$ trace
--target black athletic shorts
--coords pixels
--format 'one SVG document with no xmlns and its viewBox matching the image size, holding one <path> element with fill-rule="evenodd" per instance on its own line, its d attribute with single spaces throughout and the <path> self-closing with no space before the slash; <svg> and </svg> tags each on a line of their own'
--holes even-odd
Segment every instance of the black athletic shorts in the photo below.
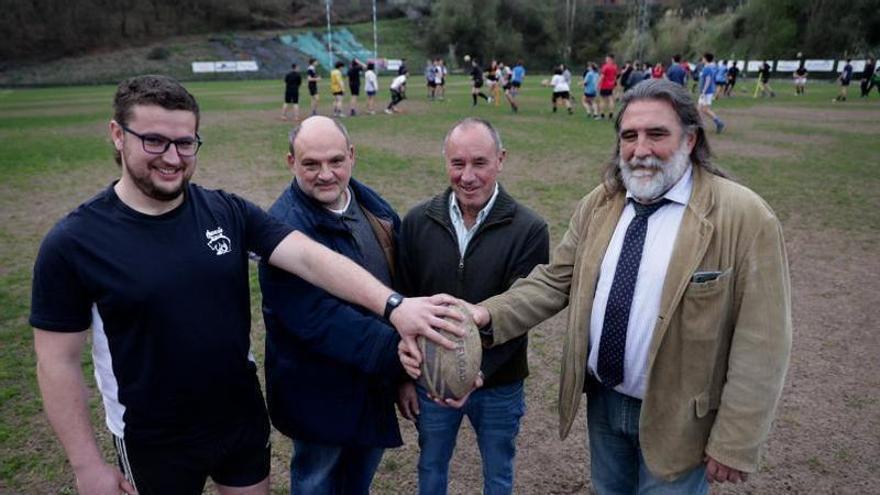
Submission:
<svg viewBox="0 0 880 495">
<path fill-rule="evenodd" d="M 299 95 L 298 91 L 287 91 L 285 94 L 285 100 L 284 98 L 285 103 L 291 104 L 298 104 L 299 100 Z"/>
<path fill-rule="evenodd" d="M 310 96 L 313 96 L 317 94 L 318 94 L 318 92 L 317 83 L 309 83 L 308 87 Z"/>
<path fill-rule="evenodd" d="M 554 103 L 559 99 L 570 99 L 570 92 L 568 91 L 562 91 L 558 92 L 553 92 L 552 98 L 552 102 L 554 102 Z"/>
<path fill-rule="evenodd" d="M 483 87 L 483 82 L 481 81 L 473 81 L 473 87 L 478 89 Z"/>
<path fill-rule="evenodd" d="M 140 495 L 188 494 L 201 495 L 208 476 L 217 484 L 235 487 L 245 487 L 259 483 L 269 475 L 271 446 L 269 442 L 270 431 L 268 418 L 264 416 L 229 428 L 218 434 L 191 444 L 151 445 L 142 445 L 113 436 L 120 469 L 133 484 Z"/>
<path fill-rule="evenodd" d="M 350 83 L 349 87 L 351 96 L 359 96 L 360 94 L 360 85 L 351 85 Z"/>
<path fill-rule="evenodd" d="M 520 88 L 522 83 L 519 81 L 512 81 L 511 83 L 513 87 L 518 88 Z"/>
<path fill-rule="evenodd" d="M 512 87 L 512 83 L 508 82 L 509 83 L 504 84 L 502 88 L 506 91 L 510 90 Z"/>
<path fill-rule="evenodd" d="M 429 81 L 427 81 L 427 86 L 431 88 L 435 88 L 437 85 L 435 81 L 431 80 Z"/>
<path fill-rule="evenodd" d="M 613 89 L 600 89 L 599 95 L 605 97 L 612 96 L 613 92 Z"/>
</svg>

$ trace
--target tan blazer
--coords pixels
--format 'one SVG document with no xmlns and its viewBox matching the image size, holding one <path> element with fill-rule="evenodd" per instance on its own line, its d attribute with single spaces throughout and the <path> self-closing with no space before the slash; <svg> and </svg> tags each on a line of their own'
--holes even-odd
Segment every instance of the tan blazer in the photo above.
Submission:
<svg viewBox="0 0 880 495">
<path fill-rule="evenodd" d="M 780 223 L 768 205 L 754 191 L 695 167 L 693 191 L 681 223 L 663 289 L 660 308 L 649 353 L 647 387 L 641 411 L 639 437 L 645 460 L 653 474 L 670 480 L 700 464 L 706 454 L 731 467 L 746 472 L 756 471 L 760 448 L 768 434 L 788 364 L 792 336 L 789 271 Z M 609 197 L 601 185 L 581 200 L 549 265 L 540 265 L 505 293 L 483 302 L 492 316 L 494 346 L 519 335 L 568 306 L 569 314 L 563 350 L 559 396 L 560 435 L 564 440 L 573 424 L 584 389 L 591 309 L 601 263 L 626 201 L 623 192 Z M 699 284 L 691 280 L 697 271 L 722 271 L 717 279 Z"/>
</svg>

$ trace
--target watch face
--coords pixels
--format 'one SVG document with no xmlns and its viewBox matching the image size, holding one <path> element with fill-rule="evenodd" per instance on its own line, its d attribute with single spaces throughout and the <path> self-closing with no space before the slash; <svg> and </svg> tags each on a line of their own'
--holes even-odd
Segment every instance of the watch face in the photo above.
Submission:
<svg viewBox="0 0 880 495">
<path fill-rule="evenodd" d="M 397 294 L 392 294 L 389 298 L 389 303 L 393 306 L 397 306 L 401 303 L 403 298 L 401 295 Z"/>
</svg>

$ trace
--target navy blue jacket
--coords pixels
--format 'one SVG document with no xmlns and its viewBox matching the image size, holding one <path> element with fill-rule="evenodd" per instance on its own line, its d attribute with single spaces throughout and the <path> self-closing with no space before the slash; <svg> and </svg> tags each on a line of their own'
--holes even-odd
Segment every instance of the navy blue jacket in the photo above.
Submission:
<svg viewBox="0 0 880 495">
<path fill-rule="evenodd" d="M 402 444 L 394 406 L 397 384 L 405 377 L 397 355 L 398 334 L 386 321 L 361 307 L 350 305 L 300 278 L 262 262 L 259 275 L 263 298 L 263 312 L 266 329 L 265 369 L 268 409 L 273 423 L 278 430 L 292 438 L 335 446 L 395 447 Z M 270 215 L 281 220 L 325 246 L 346 256 L 363 265 L 363 259 L 350 230 L 341 220 L 302 192 L 295 181 L 281 195 L 269 211 Z M 352 179 L 350 186 L 359 205 L 384 227 L 389 248 L 395 245 L 400 226 L 399 217 L 378 194 Z"/>
</svg>

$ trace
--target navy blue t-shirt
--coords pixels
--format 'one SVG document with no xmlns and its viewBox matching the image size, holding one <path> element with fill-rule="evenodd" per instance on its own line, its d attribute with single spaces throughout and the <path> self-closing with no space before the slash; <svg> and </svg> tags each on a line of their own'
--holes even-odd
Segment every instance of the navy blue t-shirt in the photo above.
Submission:
<svg viewBox="0 0 880 495">
<path fill-rule="evenodd" d="M 43 241 L 34 268 L 30 325 L 47 331 L 78 332 L 93 328 L 93 356 L 97 383 L 103 397 L 108 428 L 116 435 L 136 442 L 159 444 L 200 440 L 225 427 L 266 413 L 250 350 L 249 251 L 267 258 L 291 229 L 240 197 L 222 191 L 208 190 L 192 184 L 187 187 L 184 201 L 178 208 L 159 216 L 144 215 L 126 206 L 110 186 L 57 223 Z"/>
</svg>

